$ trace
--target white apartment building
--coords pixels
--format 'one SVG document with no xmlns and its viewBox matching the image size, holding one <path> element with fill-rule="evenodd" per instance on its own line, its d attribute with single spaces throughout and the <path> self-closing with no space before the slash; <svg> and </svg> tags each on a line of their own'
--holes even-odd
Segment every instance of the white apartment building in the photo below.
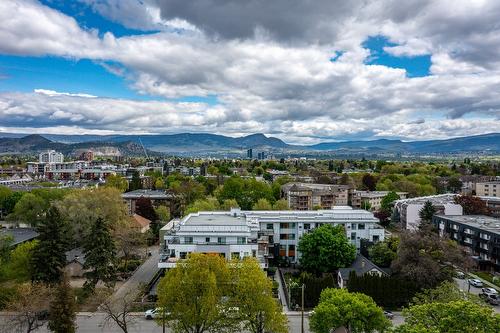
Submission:
<svg viewBox="0 0 500 333">
<path fill-rule="evenodd" d="M 462 206 L 454 202 L 455 194 L 440 194 L 442 195 L 437 195 L 397 200 L 394 207 L 399 216 L 400 221 L 403 227 L 409 230 L 417 230 L 421 220 L 419 214 L 420 211 L 424 206 L 427 201 L 430 201 L 436 209 L 436 214 L 447 215 L 463 215 L 463 210 Z"/>
<path fill-rule="evenodd" d="M 193 252 L 210 253 L 219 254 L 227 258 L 254 256 L 258 258 L 264 267 L 268 258 L 282 257 L 293 263 L 297 263 L 301 257 L 297 250 L 299 241 L 303 234 L 323 224 L 342 225 L 345 229 L 348 238 L 359 250 L 361 239 L 365 239 L 375 242 L 384 240 L 385 230 L 377 224 L 378 220 L 372 213 L 364 210 L 355 210 L 347 206 L 339 206 L 329 210 L 307 211 L 242 211 L 238 209 L 233 209 L 228 212 L 204 212 L 192 213 L 180 220 L 173 220 L 162 229 L 160 236 L 164 253 L 159 264 L 159 268 L 168 268 L 174 266 L 175 262 Z"/>
<path fill-rule="evenodd" d="M 61 163 L 64 161 L 64 157 L 62 153 L 57 152 L 53 150 L 49 150 L 39 154 L 39 163 Z"/>
</svg>

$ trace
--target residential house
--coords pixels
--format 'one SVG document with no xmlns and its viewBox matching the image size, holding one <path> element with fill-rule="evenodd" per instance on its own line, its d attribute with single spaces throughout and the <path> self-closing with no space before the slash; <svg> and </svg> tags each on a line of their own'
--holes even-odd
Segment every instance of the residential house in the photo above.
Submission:
<svg viewBox="0 0 500 333">
<path fill-rule="evenodd" d="M 357 276 L 362 276 L 366 274 L 369 274 L 381 276 L 385 276 L 389 275 L 389 270 L 380 268 L 372 262 L 367 258 L 360 254 L 358 254 L 355 260 L 350 267 L 344 268 L 339 268 L 337 276 L 337 281 L 340 288 L 345 288 L 348 282 L 349 276 L 351 272 L 355 272 Z"/>
</svg>

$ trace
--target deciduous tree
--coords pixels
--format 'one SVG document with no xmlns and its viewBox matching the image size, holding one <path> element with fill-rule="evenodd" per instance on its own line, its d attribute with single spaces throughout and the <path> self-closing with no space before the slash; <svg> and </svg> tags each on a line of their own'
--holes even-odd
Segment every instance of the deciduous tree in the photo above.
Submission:
<svg viewBox="0 0 500 333">
<path fill-rule="evenodd" d="M 310 317 L 310 327 L 313 332 L 318 333 L 329 333 L 340 327 L 344 327 L 348 332 L 357 333 L 378 331 L 382 332 L 388 329 L 391 325 L 390 321 L 385 318 L 382 308 L 381 310 L 370 297 L 360 293 L 350 293 L 344 289 L 339 289 L 327 288 L 321 294 L 319 304 L 314 308 L 314 312 Z"/>
<path fill-rule="evenodd" d="M 23 283 L 18 286 L 16 296 L 8 305 L 6 310 L 13 313 L 5 322 L 3 328 L 0 323 L 0 328 L 5 330 L 2 332 L 23 332 L 30 333 L 35 331 L 44 325 L 47 319 L 45 314 L 48 312 L 51 298 L 51 291 L 46 285 L 39 283 Z"/>
<path fill-rule="evenodd" d="M 269 201 L 263 198 L 261 198 L 253 205 L 252 209 L 255 210 L 272 210 L 272 206 L 269 202 Z"/>
<path fill-rule="evenodd" d="M 262 333 L 266 332 L 283 333 L 287 332 L 287 318 L 283 313 L 280 304 L 273 298 L 271 281 L 264 272 L 255 258 L 247 257 L 240 262 L 236 262 L 232 267 L 233 272 L 232 279 L 235 283 L 234 297 L 230 300 L 238 310 L 240 318 L 244 328 L 253 333 Z"/>
<path fill-rule="evenodd" d="M 121 193 L 126 191 L 128 187 L 128 183 L 126 179 L 118 175 L 108 175 L 110 176 L 106 177 L 106 181 L 105 185 L 106 187 L 110 187 L 118 189 Z"/>
<path fill-rule="evenodd" d="M 350 243 L 346 236 L 343 226 L 333 226 L 325 224 L 303 235 L 299 242 L 298 251 L 301 252 L 300 264 L 306 270 L 318 274 L 326 272 L 330 272 L 339 268 L 348 266 L 354 261 L 356 254 L 356 247 Z"/>
<path fill-rule="evenodd" d="M 484 201 L 479 198 L 475 196 L 469 195 L 457 195 L 454 200 L 457 204 L 461 205 L 463 209 L 463 213 L 466 215 L 490 215 L 491 212 Z"/>
<path fill-rule="evenodd" d="M 393 331 L 399 333 L 428 332 L 436 333 L 440 332 L 457 333 L 467 332 L 498 333 L 500 326 L 500 314 L 496 314 L 491 307 L 482 306 L 470 301 L 459 300 L 455 301 L 447 302 L 445 306 L 440 302 L 435 302 L 415 305 L 403 311 L 405 318 L 405 323 Z"/>
<path fill-rule="evenodd" d="M 177 264 L 175 268 L 169 270 L 161 280 L 158 287 L 158 306 L 163 308 L 168 313 L 167 322 L 175 332 L 200 333 L 225 329 L 236 326 L 238 320 L 231 315 L 231 304 L 226 300 L 232 287 L 230 271 L 224 258 L 213 256 L 193 253 L 184 261 Z"/>
</svg>

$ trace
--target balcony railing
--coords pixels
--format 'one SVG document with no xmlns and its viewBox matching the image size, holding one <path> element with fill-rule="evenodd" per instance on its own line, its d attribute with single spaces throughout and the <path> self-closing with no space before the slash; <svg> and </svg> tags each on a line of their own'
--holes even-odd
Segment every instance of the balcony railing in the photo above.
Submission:
<svg viewBox="0 0 500 333">
<path fill-rule="evenodd" d="M 198 241 L 186 242 L 182 242 L 178 239 L 168 239 L 166 244 L 172 244 L 193 245 L 253 245 L 253 244 L 257 245 L 257 240 L 248 240 L 245 242 L 232 241 L 220 242 L 212 242 Z"/>
</svg>

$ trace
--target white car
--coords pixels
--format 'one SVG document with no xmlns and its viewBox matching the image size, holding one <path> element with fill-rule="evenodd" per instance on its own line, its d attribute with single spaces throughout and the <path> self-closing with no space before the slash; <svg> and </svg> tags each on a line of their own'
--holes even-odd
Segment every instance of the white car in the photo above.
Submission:
<svg viewBox="0 0 500 333">
<path fill-rule="evenodd" d="M 496 294 L 494 295 L 498 294 L 498 291 L 496 289 L 490 288 L 482 288 L 482 292 L 486 294 Z"/>
<path fill-rule="evenodd" d="M 161 316 L 161 314 L 162 308 L 159 307 L 154 309 L 150 309 L 146 311 L 145 311 L 144 315 L 146 319 L 153 319 L 157 317 Z M 164 314 L 166 315 L 166 316 L 170 314 L 168 312 Z"/>
<path fill-rule="evenodd" d="M 481 280 L 477 279 L 470 279 L 469 278 L 468 283 L 471 285 L 475 287 L 478 287 L 479 288 L 483 286 L 483 284 Z"/>
</svg>

